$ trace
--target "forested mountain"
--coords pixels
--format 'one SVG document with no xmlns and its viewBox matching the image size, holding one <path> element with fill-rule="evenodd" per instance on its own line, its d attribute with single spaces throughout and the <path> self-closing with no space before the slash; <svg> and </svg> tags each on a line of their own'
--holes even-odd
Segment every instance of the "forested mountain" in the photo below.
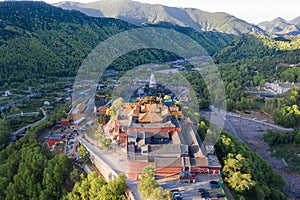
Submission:
<svg viewBox="0 0 300 200">
<path fill-rule="evenodd" d="M 230 63 L 234 62 L 238 60 L 258 58 L 262 58 L 268 56 L 272 56 L 279 55 L 285 52 L 289 52 L 296 51 L 300 48 L 300 36 L 279 37 L 271 39 L 271 38 L 263 36 L 248 34 L 250 35 L 245 35 L 233 41 L 231 44 L 220 51 L 214 56 L 216 63 Z M 295 62 L 297 61 L 297 57 L 295 57 Z"/>
<path fill-rule="evenodd" d="M 5 81 L 11 82 L 16 81 L 23 82 L 33 80 L 37 78 L 46 78 L 50 76 L 72 76 L 76 75 L 77 70 L 86 55 L 101 41 L 114 34 L 135 27 L 123 21 L 114 19 L 93 18 L 76 11 L 67 11 L 47 4 L 42 2 L 2 2 L 0 5 L 0 17 L 1 21 L 0 26 L 0 67 L 1 85 Z"/>
<path fill-rule="evenodd" d="M 229 45 L 214 55 L 214 61 L 219 64 L 219 68 L 223 75 L 223 79 L 230 82 L 233 80 L 239 83 L 240 87 L 245 87 L 258 86 L 260 81 L 265 80 L 273 80 L 280 79 L 282 71 L 288 70 L 290 65 L 296 64 L 300 63 L 300 36 L 292 37 L 293 36 L 285 37 L 280 37 L 272 39 L 263 36 L 251 35 L 245 35 L 235 40 Z"/>
<path fill-rule="evenodd" d="M 238 34 L 251 32 L 259 34 L 264 34 L 264 31 L 257 27 L 233 16 L 223 12 L 211 13 L 192 8 L 178 8 L 137 2 L 130 0 L 103 0 L 90 3 L 61 2 L 54 5 L 67 9 L 80 11 L 88 15 L 99 17 L 103 16 L 108 17 L 118 18 L 137 25 L 140 25 L 144 23 L 149 23 L 168 22 L 177 25 L 191 27 L 199 31 L 215 31 L 233 34 Z"/>
<path fill-rule="evenodd" d="M 299 23 L 297 23 L 297 18 L 293 20 L 289 21 L 287 21 L 279 17 L 275 19 L 270 21 L 263 22 L 258 24 L 259 27 L 264 30 L 270 34 L 274 34 L 278 36 L 291 35 L 299 35 L 300 33 Z"/>
<path fill-rule="evenodd" d="M 254 102 L 249 97 L 248 88 L 264 85 L 266 81 L 270 81 L 279 80 L 286 81 L 287 74 L 290 74 L 289 69 L 290 66 L 300 63 L 300 36 L 294 37 L 291 36 L 287 37 L 280 37 L 272 39 L 262 36 L 248 34 L 238 38 L 229 45 L 215 54 L 213 58 L 217 64 L 222 76 L 226 88 L 227 104 L 227 110 L 233 110 L 254 109 Z M 297 78 L 290 77 L 287 79 L 292 81 Z"/>
<path fill-rule="evenodd" d="M 0 75 L 1 79 L 0 86 L 7 82 L 30 82 L 36 79 L 47 78 L 53 76 L 57 77 L 70 76 L 75 76 L 80 65 L 89 52 L 101 42 L 110 36 L 123 31 L 138 27 L 121 20 L 105 18 L 96 18 L 87 16 L 77 11 L 69 11 L 46 4 L 42 2 L 1 2 L 0 7 Z M 198 32 L 190 28 L 167 26 L 163 26 L 167 28 L 173 28 L 190 36 L 200 43 L 211 55 L 229 44 L 234 37 L 223 33 L 203 32 Z M 168 56 L 161 57 L 156 51 L 155 60 L 166 61 L 176 59 L 176 57 Z M 140 65 L 147 61 L 139 61 Z M 147 52 L 141 56 L 147 56 Z"/>
</svg>

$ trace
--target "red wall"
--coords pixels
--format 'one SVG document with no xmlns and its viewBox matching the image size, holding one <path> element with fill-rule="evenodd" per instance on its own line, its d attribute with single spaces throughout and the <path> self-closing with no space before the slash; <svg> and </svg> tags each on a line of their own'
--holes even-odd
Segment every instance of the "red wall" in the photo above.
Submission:
<svg viewBox="0 0 300 200">
<path fill-rule="evenodd" d="M 51 148 L 54 144 L 55 146 L 55 143 L 57 143 L 61 141 L 65 141 L 67 139 L 64 138 L 62 139 L 48 139 L 48 144 Z"/>
<path fill-rule="evenodd" d="M 54 144 L 55 146 L 55 143 L 60 142 L 60 140 L 50 139 L 48 139 L 48 144 L 51 148 Z"/>
</svg>

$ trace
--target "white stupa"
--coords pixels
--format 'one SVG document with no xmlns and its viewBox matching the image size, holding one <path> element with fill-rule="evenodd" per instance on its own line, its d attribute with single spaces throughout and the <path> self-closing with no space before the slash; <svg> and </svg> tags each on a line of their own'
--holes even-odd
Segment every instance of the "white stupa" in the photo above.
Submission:
<svg viewBox="0 0 300 200">
<path fill-rule="evenodd" d="M 153 72 L 150 77 L 150 81 L 149 86 L 151 88 L 156 88 L 157 86 L 156 78 L 155 77 Z"/>
</svg>

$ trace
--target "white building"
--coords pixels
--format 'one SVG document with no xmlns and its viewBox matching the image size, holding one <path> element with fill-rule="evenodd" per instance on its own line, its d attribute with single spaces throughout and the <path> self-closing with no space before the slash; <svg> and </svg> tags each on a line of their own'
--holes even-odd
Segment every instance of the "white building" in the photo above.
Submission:
<svg viewBox="0 0 300 200">
<path fill-rule="evenodd" d="M 10 91 L 5 91 L 5 92 L 2 96 L 6 97 L 11 95 Z"/>
</svg>

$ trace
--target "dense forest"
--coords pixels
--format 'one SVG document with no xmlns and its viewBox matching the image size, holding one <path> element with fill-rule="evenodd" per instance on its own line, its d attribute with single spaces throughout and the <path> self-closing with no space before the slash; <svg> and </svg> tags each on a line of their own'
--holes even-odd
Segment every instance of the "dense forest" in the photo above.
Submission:
<svg viewBox="0 0 300 200">
<path fill-rule="evenodd" d="M 85 57 L 98 43 L 119 32 L 137 27 L 120 20 L 89 17 L 75 11 L 67 11 L 39 2 L 5 2 L 0 4 L 0 15 L 1 19 L 0 26 L 0 55 L 4 58 L 0 60 L 1 80 L 0 85 L 7 85 L 15 82 L 29 84 L 34 80 L 39 79 L 39 81 L 53 77 L 75 76 L 78 68 Z M 144 25 L 149 26 L 169 28 L 188 35 L 204 47 L 217 63 L 226 87 L 228 110 L 253 108 L 254 103 L 249 98 L 245 88 L 263 84 L 266 80 L 283 79 L 281 80 L 297 81 L 297 75 L 292 75 L 299 68 L 290 69 L 281 63 L 294 64 L 300 62 L 299 37 L 283 37 L 272 39 L 262 36 L 247 34 L 237 37 L 231 35 L 214 32 L 197 32 L 191 28 L 172 25 L 168 23 L 160 23 L 153 25 Z M 160 63 L 180 58 L 172 53 L 154 49 L 142 49 L 122 56 L 113 62 L 110 67 L 119 71 L 125 71 L 139 65 L 150 63 Z M 210 101 L 207 94 L 200 101 L 201 107 L 207 107 Z M 196 79 L 201 77 L 195 75 Z"/>
<path fill-rule="evenodd" d="M 256 154 L 236 138 L 229 133 L 223 132 L 216 145 L 215 146 L 217 154 L 221 163 L 223 167 L 223 171 L 226 181 L 232 189 L 231 191 L 238 200 L 242 198 L 247 199 L 287 199 L 283 192 L 284 181 L 282 177 L 274 172 L 271 165 L 269 164 L 259 156 Z"/>
<path fill-rule="evenodd" d="M 295 36 L 271 38 L 265 36 L 250 34 L 245 34 L 235 40 L 229 45 L 218 52 L 214 56 L 216 63 L 231 63 L 235 62 L 239 60 L 246 60 L 252 58 L 263 58 L 267 56 L 279 55 L 280 54 L 287 51 L 291 51 L 300 49 L 300 36 Z"/>
<path fill-rule="evenodd" d="M 257 104 L 247 89 L 254 88 L 258 86 L 263 87 L 266 81 L 272 82 L 276 80 L 294 82 L 298 82 L 300 73 L 299 67 L 295 66 L 300 62 L 300 37 L 290 37 L 275 39 L 277 38 L 271 39 L 264 36 L 251 35 L 244 35 L 232 41 L 230 45 L 217 52 L 213 58 L 221 74 L 226 92 L 227 109 L 230 111 L 239 110 L 258 109 Z M 211 101 L 210 96 L 218 90 L 209 92 L 204 81 L 197 72 L 189 71 L 188 73 L 184 73 L 185 78 L 190 82 L 197 94 L 199 101 L 200 108 L 208 108 Z"/>
<path fill-rule="evenodd" d="M 0 5 L 0 50 L 1 60 L 0 62 L 1 86 L 6 82 L 19 82 L 23 83 L 30 79 L 45 79 L 50 77 L 75 76 L 79 67 L 86 56 L 99 42 L 104 40 L 110 36 L 117 33 L 134 27 L 134 26 L 120 20 L 89 17 L 79 12 L 71 11 L 65 11 L 42 2 L 1 2 Z"/>
<path fill-rule="evenodd" d="M 86 177 L 73 167 L 71 161 L 66 155 L 62 154 L 55 155 L 45 147 L 41 146 L 36 137 L 43 129 L 50 128 L 62 118 L 66 116 L 66 111 L 70 109 L 68 106 L 55 111 L 46 121 L 27 130 L 25 137 L 9 145 L 0 152 L 1 165 L 0 163 L 0 199 L 12 200 L 15 199 L 40 199 L 44 200 L 55 199 L 104 199 L 124 199 L 127 187 L 125 182 L 126 176 L 122 175 L 111 181 L 107 182 L 101 177 L 95 173 L 90 174 Z"/>
<path fill-rule="evenodd" d="M 272 102 L 274 108 L 273 114 L 275 123 L 285 127 L 292 128 L 296 128 L 300 126 L 300 112 L 299 108 L 300 104 L 300 97 L 299 92 L 300 92 L 299 88 L 294 88 L 289 91 L 285 94 L 274 99 Z"/>
<path fill-rule="evenodd" d="M 36 138 L 37 134 L 46 128 L 51 127 L 60 119 L 67 114 L 65 110 L 70 108 L 65 108 L 56 111 L 56 113 L 40 124 L 27 130 L 27 135 L 16 142 L 12 143 L 0 152 L 0 157 L 1 161 L 0 168 L 0 199 L 56 199 L 61 197 L 67 193 L 72 187 L 72 182 L 68 179 L 72 169 L 70 159 L 65 155 L 53 155 L 47 148 L 43 148 Z"/>
</svg>

